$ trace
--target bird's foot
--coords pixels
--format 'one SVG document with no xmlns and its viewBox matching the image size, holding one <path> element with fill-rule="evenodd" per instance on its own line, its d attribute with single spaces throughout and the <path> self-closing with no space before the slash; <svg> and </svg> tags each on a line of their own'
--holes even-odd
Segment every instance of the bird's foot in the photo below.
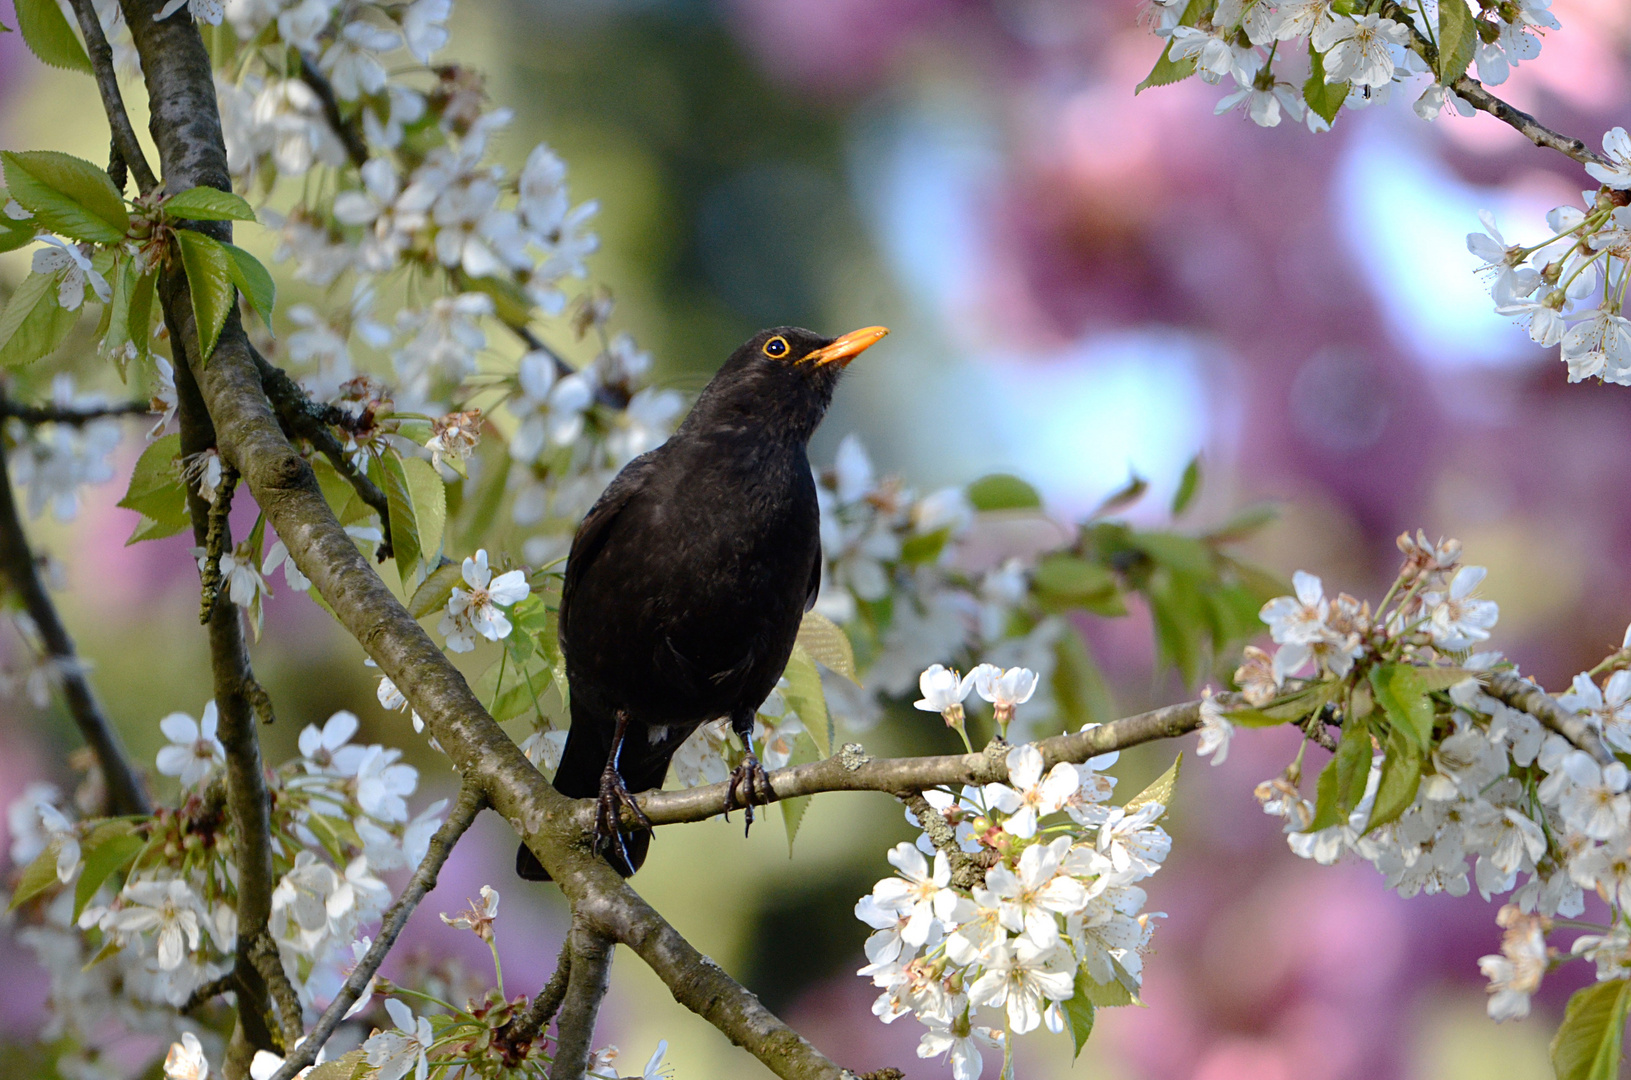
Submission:
<svg viewBox="0 0 1631 1080">
<path fill-rule="evenodd" d="M 746 821 L 744 835 L 748 834 L 754 821 L 753 806 L 756 801 L 766 805 L 774 799 L 774 793 L 768 775 L 754 754 L 749 752 L 746 758 L 733 772 L 730 778 L 725 809 L 727 820 L 729 811 L 739 806 L 744 809 Z M 744 790 L 744 796 L 738 801 L 738 787 Z"/>
<path fill-rule="evenodd" d="M 640 828 L 649 832 L 655 828 L 628 791 L 621 777 L 614 768 L 609 766 L 603 772 L 597 801 L 593 837 L 594 851 L 601 853 L 615 851 L 627 865 L 629 859 L 621 826 L 621 815 L 624 807 L 632 812 Z"/>
</svg>

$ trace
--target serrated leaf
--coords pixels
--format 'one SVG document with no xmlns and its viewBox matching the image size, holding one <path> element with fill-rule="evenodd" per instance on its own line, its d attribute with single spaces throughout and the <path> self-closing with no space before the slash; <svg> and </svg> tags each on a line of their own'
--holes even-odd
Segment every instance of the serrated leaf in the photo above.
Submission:
<svg viewBox="0 0 1631 1080">
<path fill-rule="evenodd" d="M 1475 16 L 1464 0 L 1440 0 L 1438 7 L 1438 58 L 1437 73 L 1439 82 L 1447 86 L 1465 74 L 1475 52 L 1478 40 Z"/>
<path fill-rule="evenodd" d="M 123 239 L 131 223 L 121 195 L 105 172 L 92 163 L 68 154 L 52 151 L 0 152 L 7 187 L 12 198 L 32 213 L 41 228 L 78 240 L 99 243 L 116 243 Z"/>
<path fill-rule="evenodd" d="M 206 363 L 213 353 L 221 330 L 234 302 L 233 273 L 234 262 L 220 242 L 196 230 L 179 229 L 174 232 L 187 276 L 202 357 Z"/>
<path fill-rule="evenodd" d="M 137 360 L 146 360 L 150 355 L 150 334 L 152 322 L 152 304 L 158 272 L 154 271 L 139 278 L 133 287 L 130 303 L 128 322 L 129 341 L 135 347 Z"/>
<path fill-rule="evenodd" d="M 0 317 L 0 366 L 13 367 L 31 363 L 53 352 L 64 340 L 77 322 L 78 312 L 63 309 L 58 299 L 58 276 L 31 273 L 12 295 Z"/>
<path fill-rule="evenodd" d="M 1619 1076 L 1623 1033 L 1628 1008 L 1631 1004 L 1631 983 L 1622 978 L 1598 983 L 1579 990 L 1569 999 L 1563 1020 L 1550 1044 L 1550 1057 L 1558 1080 L 1615 1080 Z"/>
<path fill-rule="evenodd" d="M 1305 831 L 1316 832 L 1340 823 L 1342 819 L 1338 807 L 1338 770 L 1336 760 L 1334 756 L 1320 772 L 1316 782 L 1315 810 L 1313 818 Z"/>
<path fill-rule="evenodd" d="M 248 252 L 230 243 L 221 243 L 222 247 L 230 257 L 231 281 L 247 299 L 268 330 L 272 331 L 272 313 L 275 305 L 276 289 L 274 280 L 263 264 Z"/>
<path fill-rule="evenodd" d="M 112 295 L 108 304 L 104 305 L 103 318 L 106 326 L 99 329 L 101 353 L 115 359 L 122 381 L 126 376 L 127 359 L 124 347 L 129 338 L 130 301 L 138 278 L 132 260 L 126 259 L 119 262 L 111 283 Z"/>
<path fill-rule="evenodd" d="M 1346 82 L 1332 84 L 1326 82 L 1322 55 L 1314 46 L 1310 40 L 1310 75 L 1303 87 L 1304 100 L 1308 107 L 1329 124 L 1333 123 L 1335 117 L 1349 94 L 1350 84 Z"/>
<path fill-rule="evenodd" d="M 965 492 L 975 511 L 986 512 L 992 511 L 1038 509 L 1043 505 L 1040 495 L 1033 486 L 1016 476 L 1001 473 L 986 475 L 969 484 Z"/>
<path fill-rule="evenodd" d="M 1095 1017 L 1095 1008 L 1090 996 L 1090 988 L 1095 984 L 1084 967 L 1076 972 L 1073 995 L 1062 1003 L 1074 1044 L 1073 1061 L 1078 1058 L 1093 1029 Z"/>
<path fill-rule="evenodd" d="M 1171 766 L 1146 788 L 1125 805 L 1125 813 L 1130 814 L 1146 804 L 1159 802 L 1165 808 L 1170 809 L 1177 782 L 1180 775 L 1183 755 L 1181 751 Z"/>
<path fill-rule="evenodd" d="M 440 475 L 430 462 L 419 458 L 408 458 L 403 463 L 408 489 L 413 505 L 421 551 L 427 563 L 435 559 L 442 545 L 447 515 L 446 486 Z"/>
<path fill-rule="evenodd" d="M 1181 60 L 1173 60 L 1173 39 L 1168 38 L 1153 68 L 1133 90 L 1135 97 L 1152 86 L 1168 86 L 1190 77 L 1196 73 L 1196 57 L 1185 57 Z M 1189 7 L 1185 8 L 1178 21 L 1179 26 L 1194 26 L 1200 19 L 1200 12 L 1204 6 L 1201 0 L 1189 0 Z"/>
<path fill-rule="evenodd" d="M 1346 822 L 1353 809 L 1363 796 L 1373 755 L 1368 725 L 1363 722 L 1350 719 L 1343 731 L 1342 739 L 1335 754 L 1318 778 L 1315 817 L 1306 831 L 1313 832 Z"/>
<path fill-rule="evenodd" d="M 256 221 L 255 212 L 248 202 L 236 194 L 209 187 L 194 187 L 170 197 L 163 202 L 162 209 L 173 218 L 181 219 L 218 221 L 223 220 Z"/>
<path fill-rule="evenodd" d="M 375 511 L 356 492 L 354 487 L 338 472 L 326 457 L 313 455 L 311 465 L 326 500 L 339 523 L 343 526 L 356 524 L 371 517 Z"/>
<path fill-rule="evenodd" d="M 177 463 L 180 447 L 180 434 L 172 434 L 156 440 L 143 451 L 134 469 L 125 495 L 117 505 L 137 512 L 143 517 L 126 544 L 175 534 L 190 526 L 191 521 L 187 506 L 185 487 Z"/>
<path fill-rule="evenodd" d="M 305 1076 L 304 1080 L 355 1080 L 355 1074 L 361 1069 L 367 1069 L 366 1053 L 361 1048 L 350 1052 L 337 1059 L 315 1067 Z"/>
<path fill-rule="evenodd" d="M 844 630 L 826 616 L 812 610 L 804 614 L 795 642 L 816 661 L 836 673 L 859 685 L 855 665 L 853 646 Z"/>
<path fill-rule="evenodd" d="M 1231 722 L 1244 727 L 1269 727 L 1291 722 L 1299 722 L 1332 700 L 1343 686 L 1340 682 L 1328 681 L 1280 698 L 1259 709 L 1236 709 L 1226 714 Z"/>
<path fill-rule="evenodd" d="M 809 808 L 813 796 L 801 796 L 778 801 L 788 843 L 789 858 L 791 858 L 795 839 Z M 796 736 L 792 755 L 787 763 L 789 767 L 811 763 L 819 759 L 814 740 L 806 736 Z"/>
<path fill-rule="evenodd" d="M 1135 1004 L 1137 997 L 1116 978 L 1108 983 L 1100 983 L 1089 977 L 1086 983 L 1086 997 L 1097 1008 L 1121 1007 Z M 1083 992 L 1078 988 L 1077 993 Z"/>
<path fill-rule="evenodd" d="M 58 882 L 57 861 L 60 850 L 60 840 L 53 839 L 47 846 L 21 874 L 7 910 L 14 911 Z"/>
<path fill-rule="evenodd" d="M 1370 818 L 1365 829 L 1366 833 L 1395 821 L 1413 804 L 1419 787 L 1423 757 L 1420 750 L 1408 736 L 1396 728 L 1389 735 L 1386 753 Z"/>
<path fill-rule="evenodd" d="M 417 573 L 421 559 L 419 533 L 413 507 L 411 493 L 402 459 L 393 453 L 387 453 L 378 460 L 381 467 L 381 487 L 386 495 L 390 519 L 390 537 L 394 559 L 403 589 L 408 590 Z"/>
<path fill-rule="evenodd" d="M 39 60 L 50 66 L 90 74 L 94 72 L 86 51 L 55 0 L 15 0 L 15 11 L 18 27 L 27 46 Z"/>
<path fill-rule="evenodd" d="M 797 713 L 814 742 L 821 758 L 825 758 L 831 754 L 832 732 L 819 672 L 811 655 L 796 643 L 784 673 L 790 685 L 782 692 L 788 706 Z"/>
<path fill-rule="evenodd" d="M 407 606 L 410 613 L 416 619 L 423 618 L 445 607 L 453 588 L 461 582 L 462 564 L 455 562 L 446 562 L 430 572 L 412 595 Z"/>
<path fill-rule="evenodd" d="M 1200 487 L 1201 473 L 1201 457 L 1197 453 L 1185 467 L 1177 490 L 1174 495 L 1171 506 L 1171 512 L 1174 517 L 1180 516 L 1186 511 Z"/>
<path fill-rule="evenodd" d="M 146 847 L 146 841 L 135 833 L 135 824 L 127 820 L 113 820 L 98 826 L 82 844 L 83 867 L 75 888 L 73 919 L 77 919 L 97 891 L 110 876 L 132 861 Z"/>
<path fill-rule="evenodd" d="M 1424 752 L 1430 746 L 1435 716 L 1433 703 L 1427 696 L 1428 688 L 1420 669 L 1404 664 L 1384 664 L 1373 668 L 1370 673 L 1370 681 L 1377 701 L 1384 709 L 1391 723 L 1409 735 Z"/>
</svg>

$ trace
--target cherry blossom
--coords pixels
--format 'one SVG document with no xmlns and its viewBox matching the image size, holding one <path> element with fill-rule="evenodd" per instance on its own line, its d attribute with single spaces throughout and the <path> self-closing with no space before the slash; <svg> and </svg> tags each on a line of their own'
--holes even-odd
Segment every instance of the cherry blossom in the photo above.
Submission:
<svg viewBox="0 0 1631 1080">
<path fill-rule="evenodd" d="M 164 775 L 177 777 L 184 788 L 192 788 L 203 782 L 225 763 L 224 748 L 216 736 L 218 717 L 214 700 L 206 703 L 200 720 L 196 721 L 188 714 L 178 712 L 167 715 L 160 722 L 161 731 L 171 743 L 159 751 L 156 760 L 157 770 Z"/>
</svg>

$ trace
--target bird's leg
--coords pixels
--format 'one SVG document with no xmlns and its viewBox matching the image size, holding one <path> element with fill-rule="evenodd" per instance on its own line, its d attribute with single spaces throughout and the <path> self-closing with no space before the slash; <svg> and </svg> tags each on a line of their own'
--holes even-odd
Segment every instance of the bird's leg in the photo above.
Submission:
<svg viewBox="0 0 1631 1080">
<path fill-rule="evenodd" d="M 593 837 L 594 849 L 599 852 L 611 849 L 614 845 L 625 864 L 630 863 L 620 826 L 621 811 L 625 807 L 630 809 L 641 826 L 648 831 L 653 830 L 653 825 L 627 790 L 618 769 L 619 758 L 629 721 L 627 711 L 619 709 L 616 714 L 616 725 L 612 745 L 602 775 L 597 803 Z"/>
<path fill-rule="evenodd" d="M 746 748 L 746 758 L 732 773 L 727 791 L 726 812 L 739 805 L 744 809 L 746 821 L 744 835 L 748 834 L 754 819 L 752 806 L 756 800 L 767 805 L 775 797 L 768 775 L 754 754 L 752 740 L 755 712 L 750 709 L 731 714 L 731 726 Z M 738 802 L 738 787 L 744 790 L 742 801 Z"/>
</svg>

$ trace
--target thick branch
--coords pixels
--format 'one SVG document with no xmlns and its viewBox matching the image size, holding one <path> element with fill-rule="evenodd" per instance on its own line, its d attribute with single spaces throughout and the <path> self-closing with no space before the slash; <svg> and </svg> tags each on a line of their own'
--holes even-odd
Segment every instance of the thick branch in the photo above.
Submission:
<svg viewBox="0 0 1631 1080">
<path fill-rule="evenodd" d="M 593 1047 L 593 1032 L 601 1003 L 609 987 L 610 971 L 614 942 L 579 921 L 575 921 L 568 940 L 571 951 L 570 971 L 557 1025 L 556 1045 L 549 1080 L 583 1080 Z"/>
<path fill-rule="evenodd" d="M 833 791 L 878 791 L 900 796 L 938 786 L 977 785 L 1007 781 L 1006 747 L 996 743 L 979 753 L 909 758 L 871 759 L 853 743 L 835 755 L 819 762 L 776 770 L 768 775 L 776 800 Z M 1056 736 L 1037 742 L 1048 768 L 1060 761 L 1080 763 L 1098 755 L 1146 742 L 1183 735 L 1200 725 L 1199 700 L 1154 710 L 1085 731 Z M 677 791 L 656 792 L 638 797 L 640 806 L 655 825 L 704 820 L 724 811 L 728 782 Z M 594 808 L 590 804 L 579 814 L 586 829 L 591 823 Z"/>
<path fill-rule="evenodd" d="M 286 985 L 273 989 L 267 978 L 288 984 L 274 948 L 269 965 L 256 960 L 267 930 L 274 887 L 270 825 L 270 807 L 249 689 L 254 683 L 239 609 L 216 590 L 204 614 L 208 629 L 219 739 L 224 749 L 227 768 L 228 808 L 234 831 L 237 877 L 237 953 L 234 969 L 238 990 L 238 1024 L 228 1051 L 228 1074 L 244 1075 L 255 1051 L 287 1049 L 265 1025 L 273 997 L 284 1002 L 295 996 Z M 215 445 L 216 433 L 188 364 L 177 364 L 175 375 L 182 456 L 200 453 Z M 231 549 L 230 523 L 192 484 L 186 492 L 196 545 L 206 548 Z M 292 1029 L 298 1038 L 300 1016 L 280 1017 L 280 1029 Z M 165 294 L 165 317 L 174 336 L 173 297 Z M 226 496 L 231 490 L 223 486 L 216 497 Z"/>
<path fill-rule="evenodd" d="M 139 192 L 145 195 L 157 185 L 157 180 L 146 159 L 123 102 L 118 82 L 111 48 L 105 37 L 93 0 L 72 0 L 72 6 L 83 34 L 97 84 L 110 124 L 113 144 L 119 156 L 134 174 Z"/>
<path fill-rule="evenodd" d="M 350 973 L 342 987 L 305 1040 L 286 1055 L 284 1065 L 273 1075 L 272 1080 L 291 1080 L 302 1069 L 314 1063 L 315 1057 L 374 976 L 416 907 L 426 894 L 435 887 L 439 873 L 457 842 L 470 827 L 485 804 L 479 788 L 467 782 L 461 789 L 450 814 L 430 840 L 425 857 L 415 871 L 403 891 L 384 914 L 380 930 L 369 948 Z"/>
<path fill-rule="evenodd" d="M 1550 730 L 1556 732 L 1603 764 L 1611 762 L 1614 757 L 1603 743 L 1597 731 L 1583 718 L 1567 709 L 1536 685 L 1510 672 L 1495 672 L 1488 677 L 1487 685 L 1490 695 L 1508 706 L 1534 717 Z"/>
<path fill-rule="evenodd" d="M 938 850 L 946 854 L 951 870 L 952 884 L 962 888 L 971 888 L 984 885 L 987 869 L 958 843 L 955 830 L 940 812 L 932 807 L 919 790 L 900 797 Z"/>
<path fill-rule="evenodd" d="M 39 574 L 38 563 L 30 549 L 10 480 L 3 447 L 0 443 L 0 573 L 37 628 L 45 654 L 40 661 L 52 666 L 62 688 L 66 705 L 83 738 L 94 753 L 107 788 L 108 808 L 112 814 L 149 814 L 152 810 L 148 795 L 131 762 L 116 730 L 105 716 L 88 681 L 74 645 Z M 0 392 L 0 407 L 7 400 Z"/>
</svg>

